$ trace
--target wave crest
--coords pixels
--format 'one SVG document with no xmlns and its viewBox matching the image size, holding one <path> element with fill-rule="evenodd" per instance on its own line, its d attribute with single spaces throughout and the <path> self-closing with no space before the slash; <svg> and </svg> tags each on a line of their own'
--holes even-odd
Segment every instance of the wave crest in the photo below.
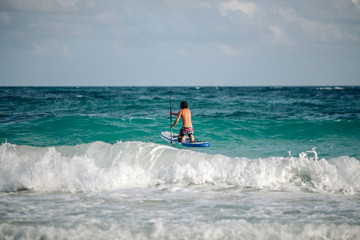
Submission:
<svg viewBox="0 0 360 240">
<path fill-rule="evenodd" d="M 213 155 L 187 150 L 173 148 L 169 146 L 152 143 L 129 141 L 112 144 L 101 142 L 96 142 L 72 146 L 48 147 L 38 147 L 15 145 L 8 143 L 3 143 L 0 147 L 0 191 L 17 191 L 25 189 L 37 191 L 85 192 L 113 190 L 128 188 L 138 188 L 168 184 L 177 184 L 182 186 L 195 185 L 211 186 L 216 188 L 231 187 L 289 191 L 334 192 L 340 192 L 346 194 L 353 194 L 360 191 L 360 162 L 354 158 L 344 156 L 327 160 L 323 159 L 317 160 L 317 155 L 310 157 L 303 152 L 299 157 L 275 157 L 254 159 L 244 158 L 232 158 L 219 154 Z"/>
</svg>

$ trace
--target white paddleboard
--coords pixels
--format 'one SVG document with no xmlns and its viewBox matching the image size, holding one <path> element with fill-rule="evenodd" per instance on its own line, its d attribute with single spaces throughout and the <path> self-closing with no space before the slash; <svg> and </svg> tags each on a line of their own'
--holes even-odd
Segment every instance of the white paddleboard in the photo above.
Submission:
<svg viewBox="0 0 360 240">
<path fill-rule="evenodd" d="M 185 142 L 182 142 L 178 141 L 178 134 L 169 132 L 170 131 L 162 130 L 160 136 L 162 139 L 170 143 L 177 144 L 188 147 L 208 147 L 212 145 L 208 142 L 207 142 L 196 140 L 193 142 L 192 143 L 187 135 L 185 138 Z"/>
</svg>

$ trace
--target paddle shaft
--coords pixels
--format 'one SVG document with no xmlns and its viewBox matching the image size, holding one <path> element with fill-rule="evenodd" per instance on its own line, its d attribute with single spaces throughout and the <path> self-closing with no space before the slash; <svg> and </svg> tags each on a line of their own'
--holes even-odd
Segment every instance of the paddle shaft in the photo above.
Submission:
<svg viewBox="0 0 360 240">
<path fill-rule="evenodd" d="M 170 128 L 171 138 L 169 139 L 171 139 L 170 143 L 172 144 L 172 127 L 171 129 L 172 121 L 172 116 L 171 111 L 172 111 L 171 96 L 171 91 L 169 91 L 170 103 Z"/>
</svg>

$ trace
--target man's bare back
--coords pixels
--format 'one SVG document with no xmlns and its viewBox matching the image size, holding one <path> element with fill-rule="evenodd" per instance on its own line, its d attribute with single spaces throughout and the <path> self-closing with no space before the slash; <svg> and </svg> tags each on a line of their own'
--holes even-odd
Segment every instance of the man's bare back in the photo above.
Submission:
<svg viewBox="0 0 360 240">
<path fill-rule="evenodd" d="M 183 109 L 179 111 L 177 115 L 179 119 L 181 116 L 182 122 L 182 127 L 192 127 L 191 117 L 191 113 L 190 109 L 186 108 L 187 109 Z"/>
<path fill-rule="evenodd" d="M 187 103 L 186 102 L 182 102 L 181 105 L 182 110 L 181 110 L 177 113 L 170 111 L 170 114 L 177 116 L 177 118 L 174 123 L 170 128 L 172 129 L 179 121 L 180 117 L 182 120 L 182 129 L 180 130 L 179 137 L 179 141 L 182 140 L 180 141 L 184 142 L 186 133 L 190 138 L 193 143 L 195 139 L 193 135 L 193 127 L 191 119 L 191 112 L 189 108 L 187 108 L 187 104 Z M 185 103 L 186 103 L 186 104 L 182 104 Z"/>
</svg>

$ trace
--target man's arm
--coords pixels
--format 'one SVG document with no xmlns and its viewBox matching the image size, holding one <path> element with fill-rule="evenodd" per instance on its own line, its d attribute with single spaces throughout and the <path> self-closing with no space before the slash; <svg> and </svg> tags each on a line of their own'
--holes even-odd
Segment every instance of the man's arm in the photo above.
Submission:
<svg viewBox="0 0 360 240">
<path fill-rule="evenodd" d="M 178 113 L 175 113 L 171 111 L 170 110 L 170 114 L 177 116 L 178 116 Z"/>
<path fill-rule="evenodd" d="M 177 117 L 173 125 L 170 127 L 171 129 L 178 123 L 181 116 L 181 112 L 180 111 L 177 115 Z"/>
</svg>

